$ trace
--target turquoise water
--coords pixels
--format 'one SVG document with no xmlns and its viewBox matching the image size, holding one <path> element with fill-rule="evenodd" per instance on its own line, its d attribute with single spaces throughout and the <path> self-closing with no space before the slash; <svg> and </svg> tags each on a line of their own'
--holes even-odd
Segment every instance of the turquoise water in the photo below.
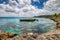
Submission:
<svg viewBox="0 0 60 40">
<path fill-rule="evenodd" d="M 0 17 L 0 30 L 1 30 L 15 34 L 20 34 L 28 32 L 32 32 L 41 33 L 47 32 L 51 30 L 55 29 L 56 24 L 55 26 L 56 23 L 52 20 L 45 18 L 36 18 L 34 19 L 38 19 L 38 21 L 30 22 L 22 22 L 19 20 L 24 19 L 28 19 L 26 18 L 11 18 L 13 17 L 9 18 L 10 17 L 6 18 L 8 17 L 4 18 Z"/>
</svg>

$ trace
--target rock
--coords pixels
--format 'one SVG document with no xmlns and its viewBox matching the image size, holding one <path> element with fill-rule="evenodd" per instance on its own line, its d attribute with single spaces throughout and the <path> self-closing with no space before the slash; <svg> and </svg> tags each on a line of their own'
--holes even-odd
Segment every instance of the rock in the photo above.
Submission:
<svg viewBox="0 0 60 40">
<path fill-rule="evenodd" d="M 4 33 L 5 34 L 1 34 L 0 36 L 0 40 L 6 40 L 8 37 L 8 35 Z"/>
<path fill-rule="evenodd" d="M 56 26 L 58 27 L 56 28 L 60 28 L 60 24 Z"/>
<path fill-rule="evenodd" d="M 15 34 L 7 33 L 3 31 L 0 30 L 0 40 L 5 40 L 9 38 L 12 38 L 17 35 Z"/>
<path fill-rule="evenodd" d="M 8 37 L 6 33 L 6 32 L 0 30 L 0 40 L 6 40 Z"/>
<path fill-rule="evenodd" d="M 47 33 L 42 34 L 41 36 L 40 34 L 36 40 L 60 40 L 60 29 L 56 29 L 58 30 L 54 30 Z"/>
<path fill-rule="evenodd" d="M 57 24 L 57 28 L 60 28 L 60 21 L 58 21 Z"/>
<path fill-rule="evenodd" d="M 6 33 L 8 34 L 8 38 L 12 38 L 16 36 L 17 34 Z"/>
<path fill-rule="evenodd" d="M 17 36 L 11 39 L 12 40 L 35 40 L 36 39 L 38 35 L 36 33 L 32 33 L 32 35 L 29 33 L 26 33 L 18 35 Z M 8 38 L 7 40 L 9 40 Z"/>
</svg>

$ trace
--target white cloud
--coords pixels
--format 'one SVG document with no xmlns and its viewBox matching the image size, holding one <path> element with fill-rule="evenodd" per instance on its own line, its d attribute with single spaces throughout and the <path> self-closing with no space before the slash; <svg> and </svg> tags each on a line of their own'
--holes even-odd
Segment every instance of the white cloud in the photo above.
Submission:
<svg viewBox="0 0 60 40">
<path fill-rule="evenodd" d="M 53 13 L 60 13 L 60 0 L 49 0 L 49 2 L 48 0 L 44 6 L 44 9 L 49 11 Z"/>
<path fill-rule="evenodd" d="M 39 9 L 34 6 L 31 5 L 31 0 L 18 0 L 19 2 L 18 4 L 16 1 L 12 1 L 10 0 L 9 4 L 5 5 L 7 4 L 0 4 L 0 17 L 30 17 L 42 15 L 46 15 L 58 12 L 59 14 L 60 10 L 60 0 L 51 0 L 47 1 L 44 5 L 44 8 L 43 9 Z"/>
<path fill-rule="evenodd" d="M 40 4 L 39 0 L 32 0 L 35 2 L 39 2 Z"/>
</svg>

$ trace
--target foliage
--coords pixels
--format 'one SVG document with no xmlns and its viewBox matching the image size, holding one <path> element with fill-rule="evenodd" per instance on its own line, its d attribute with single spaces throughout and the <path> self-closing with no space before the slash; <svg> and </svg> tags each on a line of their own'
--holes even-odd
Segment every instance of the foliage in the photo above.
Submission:
<svg viewBox="0 0 60 40">
<path fill-rule="evenodd" d="M 60 18 L 60 12 L 59 14 L 55 13 L 54 15 L 51 15 L 51 17 L 56 18 Z"/>
</svg>

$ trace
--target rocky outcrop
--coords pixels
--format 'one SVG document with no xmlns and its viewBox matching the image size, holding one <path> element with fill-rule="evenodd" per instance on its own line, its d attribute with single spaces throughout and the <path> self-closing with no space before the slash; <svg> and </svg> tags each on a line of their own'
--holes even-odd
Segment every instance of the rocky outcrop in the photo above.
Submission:
<svg viewBox="0 0 60 40">
<path fill-rule="evenodd" d="M 59 28 L 60 28 L 60 18 L 49 18 L 52 20 L 56 22 L 56 27 Z"/>
<path fill-rule="evenodd" d="M 60 28 L 60 19 L 58 20 L 56 26 L 57 24 L 57 28 Z"/>
</svg>

